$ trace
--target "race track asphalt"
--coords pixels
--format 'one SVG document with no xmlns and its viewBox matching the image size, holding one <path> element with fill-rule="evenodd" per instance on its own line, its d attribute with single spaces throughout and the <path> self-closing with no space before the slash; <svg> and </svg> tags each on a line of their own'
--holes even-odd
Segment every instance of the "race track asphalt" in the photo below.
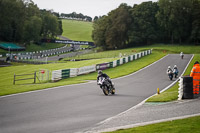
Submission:
<svg viewBox="0 0 200 133">
<path fill-rule="evenodd" d="M 105 96 L 97 85 L 95 81 L 83 84 L 75 85 L 71 85 L 59 87 L 52 88 L 44 90 L 8 96 L 4 97 L 0 97 L 0 133 L 40 133 L 67 133 L 82 132 L 93 127 L 98 123 L 106 119 L 114 116 L 129 109 L 134 106 L 138 104 L 147 98 L 156 93 L 158 87 L 161 91 L 162 90 L 171 84 L 174 81 L 170 81 L 166 74 L 166 70 L 169 65 L 177 65 L 180 73 L 181 74 L 187 65 L 192 56 L 193 55 L 185 55 L 184 59 L 181 59 L 179 55 L 175 54 L 167 56 L 155 63 L 142 70 L 130 75 L 121 78 L 113 79 L 116 89 L 116 95 L 112 96 Z"/>
</svg>

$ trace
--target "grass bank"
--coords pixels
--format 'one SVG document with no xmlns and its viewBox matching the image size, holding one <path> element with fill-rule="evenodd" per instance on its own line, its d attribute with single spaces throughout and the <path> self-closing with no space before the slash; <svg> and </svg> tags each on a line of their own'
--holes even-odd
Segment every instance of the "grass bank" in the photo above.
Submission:
<svg viewBox="0 0 200 133">
<path fill-rule="evenodd" d="M 40 45 L 32 44 L 28 45 L 26 48 L 26 52 L 40 51 L 44 50 L 53 49 L 65 46 L 65 44 L 61 44 L 55 43 L 57 44 L 53 43 L 44 43 Z"/>
<path fill-rule="evenodd" d="M 93 27 L 92 28 L 93 23 L 92 22 L 88 22 L 80 21 L 72 20 L 62 19 L 63 32 L 62 36 L 66 37 L 72 40 L 79 41 L 89 41 L 93 42 L 91 35 L 92 35 L 92 31 Z"/>
</svg>

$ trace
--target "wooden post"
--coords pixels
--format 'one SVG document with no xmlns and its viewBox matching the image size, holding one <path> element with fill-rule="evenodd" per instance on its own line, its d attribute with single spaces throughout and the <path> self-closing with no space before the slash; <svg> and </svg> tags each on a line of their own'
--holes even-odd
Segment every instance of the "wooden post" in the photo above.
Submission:
<svg viewBox="0 0 200 133">
<path fill-rule="evenodd" d="M 14 75 L 14 79 L 13 83 L 15 86 L 15 72 Z"/>
<path fill-rule="evenodd" d="M 36 71 L 34 74 L 34 83 L 36 83 Z"/>
</svg>

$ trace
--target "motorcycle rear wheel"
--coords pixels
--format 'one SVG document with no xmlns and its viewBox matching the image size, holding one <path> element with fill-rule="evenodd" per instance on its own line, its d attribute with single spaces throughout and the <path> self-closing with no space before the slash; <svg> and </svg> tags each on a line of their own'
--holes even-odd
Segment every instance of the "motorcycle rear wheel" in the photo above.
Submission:
<svg viewBox="0 0 200 133">
<path fill-rule="evenodd" d="M 114 95 L 115 93 L 115 88 L 113 88 L 111 94 Z"/>
</svg>

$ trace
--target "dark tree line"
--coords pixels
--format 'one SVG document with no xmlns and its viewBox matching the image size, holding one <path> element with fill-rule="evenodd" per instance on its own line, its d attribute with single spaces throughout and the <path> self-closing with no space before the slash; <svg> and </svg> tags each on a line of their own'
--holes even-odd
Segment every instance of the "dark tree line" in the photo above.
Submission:
<svg viewBox="0 0 200 133">
<path fill-rule="evenodd" d="M 61 13 L 60 17 L 63 18 L 77 19 L 83 20 L 91 22 L 92 20 L 92 18 L 86 15 L 84 15 L 81 13 L 77 14 L 76 12 L 73 12 L 69 14 Z"/>
<path fill-rule="evenodd" d="M 158 0 L 158 2 L 144 2 L 138 5 L 129 6 L 126 4 L 121 4 L 117 9 L 113 10 L 107 15 L 94 19 L 94 29 L 92 33 L 92 37 L 96 45 L 101 46 L 105 49 L 116 49 L 135 46 L 136 45 L 146 45 L 154 43 L 170 43 L 172 44 L 177 43 L 181 44 L 186 43 L 195 44 L 199 44 L 200 40 L 200 0 Z"/>
<path fill-rule="evenodd" d="M 55 38 L 56 36 L 57 35 L 62 34 L 62 21 L 58 19 L 58 17 L 55 12 L 54 14 L 52 11 L 42 10 L 39 9 L 36 4 L 34 4 L 32 0 L 0 0 L 0 40 L 3 41 L 14 42 L 18 42 L 28 44 L 32 41 L 34 42 L 38 42 L 41 38 Z"/>
</svg>

